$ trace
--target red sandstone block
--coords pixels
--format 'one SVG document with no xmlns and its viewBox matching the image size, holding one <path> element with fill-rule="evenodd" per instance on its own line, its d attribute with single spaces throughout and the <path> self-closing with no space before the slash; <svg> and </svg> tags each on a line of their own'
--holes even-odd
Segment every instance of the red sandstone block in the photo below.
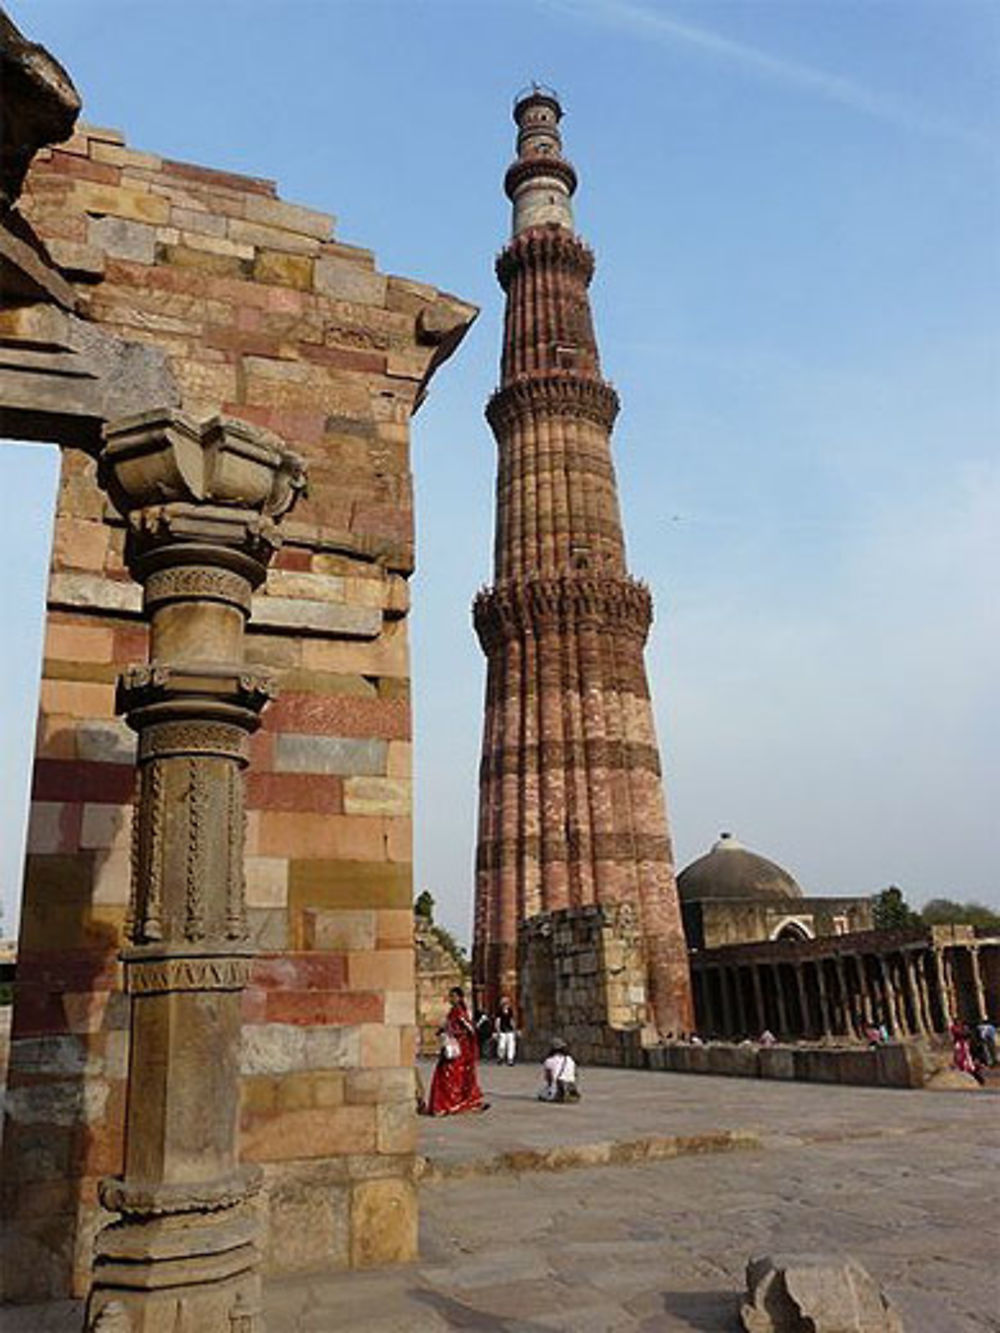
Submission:
<svg viewBox="0 0 1000 1333">
<path fill-rule="evenodd" d="M 280 550 L 272 563 L 274 567 L 282 570 L 297 571 L 309 571 L 312 563 L 312 552 L 308 550 L 298 549 L 290 547 L 285 547 Z"/>
<path fill-rule="evenodd" d="M 114 717 L 115 688 L 112 684 L 78 681 L 43 679 L 40 689 L 40 706 L 44 711 L 81 719 Z"/>
<path fill-rule="evenodd" d="M 121 171 L 119 167 L 103 163 L 92 161 L 87 158 L 53 149 L 49 169 L 62 175 L 114 185 L 121 180 Z"/>
<path fill-rule="evenodd" d="M 345 1025 L 361 1023 L 381 1023 L 384 1018 L 384 1004 L 381 996 L 372 993 L 308 991 L 289 992 L 273 991 L 267 995 L 266 1018 L 267 1022 L 307 1025 Z"/>
<path fill-rule="evenodd" d="M 386 355 L 383 353 L 317 345 L 302 344 L 299 350 L 303 359 L 345 370 L 379 374 L 384 374 L 386 370 Z"/>
<path fill-rule="evenodd" d="M 368 1106 L 334 1106 L 279 1113 L 273 1119 L 260 1121 L 242 1135 L 242 1156 L 248 1160 L 271 1162 L 299 1158 L 325 1157 L 375 1152 L 376 1142 L 375 1108 Z"/>
<path fill-rule="evenodd" d="M 333 814 L 343 814 L 343 779 L 333 775 L 259 772 L 250 771 L 247 781 L 247 807 L 277 811 L 294 811 Z"/>
<path fill-rule="evenodd" d="M 227 401 L 222 404 L 224 412 L 264 426 L 275 431 L 288 441 L 303 443 L 319 443 L 324 436 L 327 413 L 321 410 L 289 408 L 285 409 L 259 404 L 250 404 Z"/>
<path fill-rule="evenodd" d="M 411 947 L 349 953 L 347 961 L 347 974 L 348 984 L 352 990 L 401 991 L 412 988 L 414 984 L 414 953 Z"/>
<path fill-rule="evenodd" d="M 272 731 L 396 740 L 408 740 L 411 733 L 409 703 L 405 700 L 370 698 L 354 695 L 320 695 L 288 693 L 279 697 L 266 716 L 265 726 Z"/>
<path fill-rule="evenodd" d="M 251 771 L 259 775 L 261 771 L 269 771 L 273 769 L 274 759 L 274 735 L 263 730 L 250 737 L 249 747 Z"/>
<path fill-rule="evenodd" d="M 210 327 L 205 331 L 203 342 L 206 346 L 244 354 L 268 357 L 281 357 L 284 346 L 280 339 L 261 333 L 238 328 L 227 327 L 217 328 Z"/>
<path fill-rule="evenodd" d="M 263 856 L 301 856 L 305 849 L 311 858 L 368 861 L 380 861 L 386 857 L 386 821 L 376 817 L 333 815 L 263 810 L 259 813 L 260 825 L 256 853 Z"/>
<path fill-rule="evenodd" d="M 52 759 L 39 759 L 35 761 L 31 799 L 39 801 L 53 801 L 103 803 L 123 805 L 132 802 L 136 772 L 131 765 Z"/>
<path fill-rule="evenodd" d="M 242 992 L 241 1003 L 241 1017 L 244 1024 L 260 1024 L 264 1022 L 267 1008 L 267 991 L 255 986 L 249 986 Z"/>
<path fill-rule="evenodd" d="M 267 196 L 272 198 L 276 196 L 276 182 L 263 178 L 257 178 L 223 171 L 170 159 L 164 159 L 162 165 L 162 174 L 214 186 L 223 187 L 239 193 L 243 192 Z"/>
<path fill-rule="evenodd" d="M 44 655 L 46 659 L 74 662 L 108 663 L 113 660 L 114 631 L 110 627 L 89 625 L 78 623 L 54 623 L 50 621 L 46 628 Z"/>
<path fill-rule="evenodd" d="M 342 990 L 346 983 L 346 961 L 344 955 L 331 953 L 299 953 L 259 955 L 252 964 L 252 985 L 267 991 L 276 990 Z"/>
<path fill-rule="evenodd" d="M 147 626 L 119 626 L 114 629 L 113 661 L 120 665 L 146 662 L 148 655 L 148 647 L 149 635 Z"/>
</svg>

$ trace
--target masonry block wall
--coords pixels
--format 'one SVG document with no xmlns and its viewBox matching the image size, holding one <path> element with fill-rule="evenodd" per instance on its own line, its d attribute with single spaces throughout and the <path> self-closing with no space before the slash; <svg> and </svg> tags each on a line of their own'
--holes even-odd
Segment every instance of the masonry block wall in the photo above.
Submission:
<svg viewBox="0 0 1000 1333">
<path fill-rule="evenodd" d="M 285 528 L 285 543 L 254 606 L 247 657 L 274 670 L 280 693 L 253 742 L 248 790 L 247 897 L 258 956 L 245 1007 L 243 1151 L 265 1168 L 270 1271 L 411 1259 L 415 1255 L 414 963 L 411 897 L 411 786 L 407 579 L 414 564 L 408 422 L 434 370 L 458 343 L 476 312 L 431 287 L 378 273 L 370 252 L 331 240 L 331 217 L 280 201 L 272 183 L 169 161 L 128 148 L 116 132 L 83 127 L 61 147 L 38 154 L 21 209 L 75 288 L 87 317 L 131 342 L 150 342 L 167 351 L 183 409 L 198 417 L 222 412 L 272 428 L 309 461 L 311 494 Z M 4 1298 L 24 1301 L 84 1292 L 100 1212 L 96 1182 L 121 1168 L 128 1007 L 117 959 L 128 895 L 134 739 L 113 711 L 118 670 L 147 656 L 139 593 L 123 566 L 124 531 L 106 506 L 87 453 L 65 449 L 55 527 L 3 1154 Z"/>
<path fill-rule="evenodd" d="M 648 1033 L 649 1009 L 646 983 L 647 970 L 640 921 L 632 904 L 604 904 L 540 914 L 528 919 L 520 928 L 518 965 L 520 1017 L 524 1032 L 524 1052 L 530 1057 L 543 1058 L 553 1036 L 566 1040 L 575 1057 L 584 1063 L 621 1065 L 641 1062 L 642 1041 Z"/>
</svg>

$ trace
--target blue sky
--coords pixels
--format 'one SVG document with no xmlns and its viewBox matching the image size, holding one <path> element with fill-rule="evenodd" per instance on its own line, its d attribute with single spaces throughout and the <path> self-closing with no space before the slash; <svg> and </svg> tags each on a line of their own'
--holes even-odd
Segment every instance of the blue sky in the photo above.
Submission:
<svg viewBox="0 0 1000 1333">
<path fill-rule="evenodd" d="M 593 296 L 605 371 L 624 398 L 615 447 L 632 571 L 650 582 L 658 606 L 649 657 L 679 862 L 698 856 L 723 827 L 790 868 L 809 892 L 868 892 L 896 881 L 916 903 L 941 894 L 1000 902 L 995 860 L 1000 644 L 994 576 L 1000 550 L 999 8 L 978 0 L 786 0 L 680 3 L 622 0 L 427 0 L 172 4 L 12 0 L 16 21 L 65 61 L 84 97 L 86 119 L 124 129 L 132 145 L 188 160 L 277 178 L 283 197 L 336 213 L 340 238 L 374 248 L 382 269 L 427 280 L 480 304 L 482 316 L 414 423 L 419 562 L 412 627 L 417 738 L 417 880 L 435 893 L 443 919 L 464 934 L 471 894 L 483 663 L 468 622 L 471 594 L 490 577 L 494 448 L 481 408 L 495 382 L 502 304 L 491 266 L 509 225 L 501 177 L 513 150 L 510 96 L 533 77 L 555 85 L 565 102 L 565 149 L 580 171 L 577 226 L 598 253 Z M 0 547 L 22 648 L 1 682 L 3 880 L 11 897 L 38 651 L 31 609 L 41 597 L 52 470 L 41 451 L 0 450 L 0 482 L 10 505 Z"/>
</svg>

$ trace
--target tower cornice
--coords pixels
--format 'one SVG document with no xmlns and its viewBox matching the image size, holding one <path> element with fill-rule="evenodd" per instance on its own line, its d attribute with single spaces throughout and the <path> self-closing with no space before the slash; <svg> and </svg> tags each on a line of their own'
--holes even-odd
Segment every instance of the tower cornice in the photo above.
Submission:
<svg viewBox="0 0 1000 1333">
<path fill-rule="evenodd" d="M 513 276 L 526 267 L 543 267 L 556 268 L 580 278 L 587 286 L 593 277 L 595 262 L 593 252 L 577 235 L 554 223 L 549 223 L 531 228 L 516 235 L 497 257 L 495 265 L 496 276 L 503 290 L 508 293 Z"/>
<path fill-rule="evenodd" d="M 577 173 L 571 163 L 564 158 L 545 154 L 539 154 L 533 157 L 519 159 L 512 163 L 507 170 L 504 179 L 504 188 L 508 198 L 513 201 L 519 188 L 529 181 L 539 177 L 554 178 L 562 182 L 568 195 L 572 196 L 578 185 Z"/>
<path fill-rule="evenodd" d="M 498 432 L 519 420 L 536 418 L 541 415 L 576 417 L 588 419 L 610 432 L 617 416 L 621 404 L 613 387 L 600 379 L 583 377 L 572 372 L 519 376 L 494 392 L 485 409 L 487 419 L 491 427 Z"/>
<path fill-rule="evenodd" d="M 549 578 L 533 576 L 505 580 L 492 588 L 481 591 L 473 602 L 473 622 L 485 653 L 512 640 L 572 627 L 592 627 L 645 642 L 652 620 L 652 598 L 647 584 L 627 576 L 619 577 L 565 574 Z"/>
</svg>

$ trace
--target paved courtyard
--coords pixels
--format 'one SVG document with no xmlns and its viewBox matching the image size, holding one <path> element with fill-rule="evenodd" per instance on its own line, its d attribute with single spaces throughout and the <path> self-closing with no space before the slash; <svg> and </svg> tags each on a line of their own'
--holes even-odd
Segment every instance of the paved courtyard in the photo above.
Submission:
<svg viewBox="0 0 1000 1333">
<path fill-rule="evenodd" d="M 520 1067 L 483 1070 L 491 1109 L 486 1115 L 423 1123 L 424 1152 L 438 1168 L 469 1171 L 469 1179 L 435 1179 L 422 1186 L 421 1261 L 405 1268 L 274 1281 L 267 1288 L 268 1333 L 439 1333 L 445 1329 L 494 1333 L 663 1333 L 676 1330 L 735 1330 L 745 1259 L 761 1251 L 846 1251 L 855 1254 L 884 1285 L 904 1317 L 906 1333 L 1000 1332 L 1000 1098 L 994 1092 L 920 1092 L 756 1082 L 613 1070 L 585 1070 L 584 1099 L 578 1106 L 550 1107 L 534 1102 L 535 1071 Z M 555 1147 L 585 1155 L 603 1144 L 700 1137 L 727 1129 L 760 1146 L 680 1156 L 673 1160 L 561 1170 L 497 1171 L 497 1156 L 513 1152 L 549 1153 Z M 75 1333 L 74 1310 L 65 1305 L 43 1311 L 0 1311 L 2 1333 Z"/>
</svg>

